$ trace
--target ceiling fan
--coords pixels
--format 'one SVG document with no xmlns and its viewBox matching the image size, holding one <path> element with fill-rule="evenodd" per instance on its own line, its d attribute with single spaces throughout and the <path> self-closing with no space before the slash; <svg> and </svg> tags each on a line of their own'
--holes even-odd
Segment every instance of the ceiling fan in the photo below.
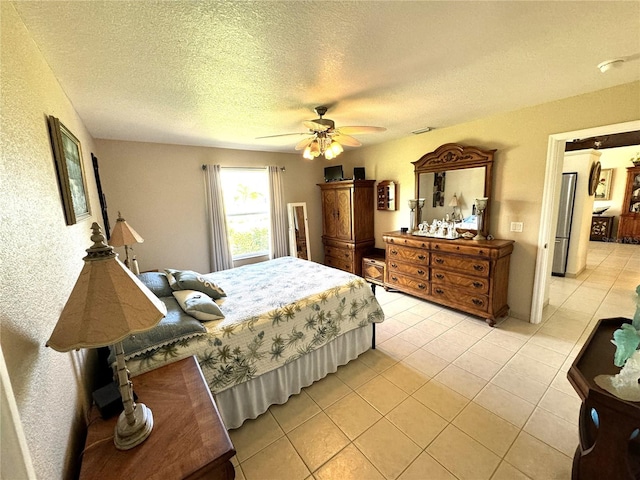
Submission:
<svg viewBox="0 0 640 480">
<path fill-rule="evenodd" d="M 321 155 L 324 155 L 326 159 L 331 159 L 343 152 L 343 145 L 356 147 L 361 146 L 360 141 L 350 135 L 359 134 L 382 132 L 387 129 L 383 127 L 367 126 L 349 126 L 336 128 L 334 120 L 323 118 L 328 109 L 326 106 L 318 106 L 313 110 L 320 116 L 316 120 L 302 122 L 309 132 L 292 133 L 259 137 L 257 138 L 269 138 L 293 135 L 304 135 L 307 137 L 296 144 L 295 150 L 304 150 L 303 157 L 309 159 L 316 158 Z"/>
</svg>

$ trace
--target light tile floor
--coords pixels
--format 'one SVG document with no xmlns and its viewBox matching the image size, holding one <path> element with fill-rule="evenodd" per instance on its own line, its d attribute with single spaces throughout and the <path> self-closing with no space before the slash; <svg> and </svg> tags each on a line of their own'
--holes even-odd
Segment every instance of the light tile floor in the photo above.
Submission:
<svg viewBox="0 0 640 480">
<path fill-rule="evenodd" d="M 566 378 L 566 373 L 598 319 L 619 316 L 630 318 L 635 310 L 635 288 L 640 282 L 640 247 L 591 242 L 586 270 L 577 278 L 550 278 L 550 297 L 542 324 L 536 325 L 508 317 L 492 329 L 480 320 L 400 293 L 376 291 L 387 318 L 377 329 L 377 350 L 371 350 L 289 399 L 285 405 L 272 406 L 266 413 L 229 432 L 238 454 L 234 458 L 236 478 L 249 480 L 412 479 L 570 479 L 572 460 L 578 441 L 578 415 L 580 400 Z"/>
</svg>

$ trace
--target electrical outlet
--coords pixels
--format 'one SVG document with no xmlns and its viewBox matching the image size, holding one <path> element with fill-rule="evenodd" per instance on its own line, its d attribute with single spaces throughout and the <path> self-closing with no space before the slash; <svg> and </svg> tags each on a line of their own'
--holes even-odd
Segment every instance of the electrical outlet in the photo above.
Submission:
<svg viewBox="0 0 640 480">
<path fill-rule="evenodd" d="M 523 232 L 523 222 L 511 222 L 510 229 L 510 231 L 515 232 Z"/>
</svg>

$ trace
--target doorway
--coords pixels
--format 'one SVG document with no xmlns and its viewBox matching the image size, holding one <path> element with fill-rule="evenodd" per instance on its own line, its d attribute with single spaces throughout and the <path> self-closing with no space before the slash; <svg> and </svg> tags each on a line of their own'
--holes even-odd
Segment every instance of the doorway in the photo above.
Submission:
<svg viewBox="0 0 640 480">
<path fill-rule="evenodd" d="M 547 282 L 551 275 L 550 250 L 549 246 L 554 239 L 550 236 L 555 232 L 551 221 L 554 217 L 554 209 L 558 207 L 560 185 L 566 142 L 578 138 L 583 138 L 595 136 L 621 133 L 640 129 L 640 121 L 628 122 L 570 132 L 549 135 L 541 213 L 540 229 L 537 252 L 534 285 L 530 318 L 530 322 L 536 324 L 541 322 L 545 298 L 545 293 Z"/>
</svg>

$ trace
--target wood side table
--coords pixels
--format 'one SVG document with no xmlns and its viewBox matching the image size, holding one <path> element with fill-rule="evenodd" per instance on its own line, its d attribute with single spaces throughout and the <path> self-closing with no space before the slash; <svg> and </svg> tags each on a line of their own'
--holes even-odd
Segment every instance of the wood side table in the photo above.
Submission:
<svg viewBox="0 0 640 480">
<path fill-rule="evenodd" d="M 601 319 L 573 363 L 567 375 L 570 382 L 582 400 L 579 421 L 580 441 L 574 456 L 572 474 L 572 480 L 636 479 L 640 477 L 640 444 L 633 432 L 640 427 L 640 402 L 624 401 L 595 384 L 594 378 L 600 374 L 614 375 L 621 370 L 613 364 L 616 346 L 611 343 L 614 331 L 631 320 L 623 318 Z"/>
<path fill-rule="evenodd" d="M 133 378 L 133 386 L 140 402 L 146 405 L 153 411 L 154 425 L 150 436 L 141 444 L 128 451 L 117 450 L 113 442 L 114 430 L 117 416 L 103 420 L 94 405 L 91 412 L 81 470 L 80 479 L 197 479 L 204 478 L 221 480 L 234 479 L 235 471 L 230 459 L 235 455 L 235 451 L 195 357 L 190 357 Z"/>
</svg>

